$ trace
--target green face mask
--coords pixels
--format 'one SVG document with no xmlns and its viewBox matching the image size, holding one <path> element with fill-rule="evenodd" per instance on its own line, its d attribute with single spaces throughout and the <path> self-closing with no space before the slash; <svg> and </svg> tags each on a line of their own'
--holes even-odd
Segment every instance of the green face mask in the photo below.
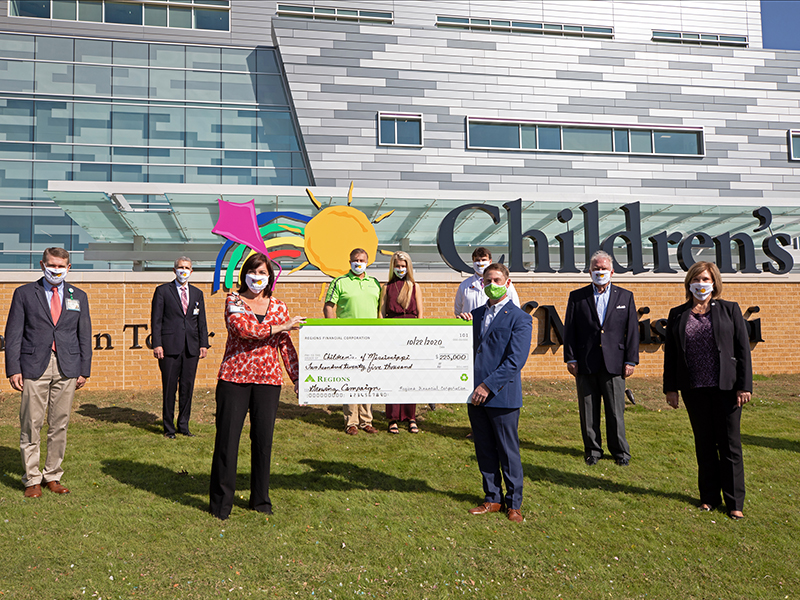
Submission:
<svg viewBox="0 0 800 600">
<path fill-rule="evenodd" d="M 489 298 L 493 300 L 497 300 L 502 298 L 506 294 L 508 290 L 506 286 L 500 286 L 492 283 L 484 287 L 484 292 L 487 296 Z"/>
</svg>

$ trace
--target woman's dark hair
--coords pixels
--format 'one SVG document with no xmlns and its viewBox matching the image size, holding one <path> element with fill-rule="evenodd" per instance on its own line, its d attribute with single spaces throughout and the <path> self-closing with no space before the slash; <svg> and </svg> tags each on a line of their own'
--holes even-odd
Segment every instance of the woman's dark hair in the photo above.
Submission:
<svg viewBox="0 0 800 600">
<path fill-rule="evenodd" d="M 265 264 L 268 272 L 268 285 L 261 293 L 266 296 L 271 296 L 275 278 L 274 271 L 269 258 L 264 253 L 255 253 L 246 259 L 240 271 L 240 280 L 238 293 L 242 293 L 249 289 L 246 282 L 246 274 L 257 269 Z"/>
</svg>

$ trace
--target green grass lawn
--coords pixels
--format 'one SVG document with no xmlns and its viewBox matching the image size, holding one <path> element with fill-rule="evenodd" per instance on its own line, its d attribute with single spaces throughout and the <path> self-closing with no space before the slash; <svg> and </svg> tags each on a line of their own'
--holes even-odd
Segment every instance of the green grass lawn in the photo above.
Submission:
<svg viewBox="0 0 800 600">
<path fill-rule="evenodd" d="M 246 426 L 241 449 L 236 503 L 230 519 L 223 523 L 206 513 L 213 438 L 213 391 L 198 390 L 191 427 L 200 437 L 165 440 L 159 430 L 160 401 L 157 392 L 123 393 L 78 392 L 74 405 L 63 481 L 73 492 L 63 497 L 47 492 L 36 501 L 22 498 L 17 393 L 0 395 L 0 598 L 391 598 L 601 598 L 714 599 L 797 598 L 800 593 L 800 530 L 796 505 L 800 459 L 800 375 L 758 379 L 754 396 L 742 419 L 747 491 L 744 521 L 734 522 L 722 512 L 698 512 L 693 442 L 686 412 L 668 410 L 656 380 L 632 379 L 638 405 L 626 411 L 628 437 L 633 455 L 630 467 L 622 469 L 606 458 L 593 468 L 584 465 L 573 384 L 565 381 L 528 383 L 520 427 L 525 483 L 522 525 L 510 523 L 500 514 L 473 517 L 466 512 L 483 498 L 464 406 L 420 407 L 422 434 L 389 436 L 380 406 L 375 407 L 380 435 L 345 436 L 340 407 L 301 407 L 288 394 L 282 399 L 273 452 L 271 494 L 276 513 L 269 517 L 249 511 L 249 440 Z"/>
</svg>

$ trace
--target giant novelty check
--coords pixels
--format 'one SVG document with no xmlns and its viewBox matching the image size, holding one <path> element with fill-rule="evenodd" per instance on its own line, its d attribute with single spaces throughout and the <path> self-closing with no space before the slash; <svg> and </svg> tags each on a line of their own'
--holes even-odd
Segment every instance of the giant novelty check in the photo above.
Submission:
<svg viewBox="0 0 800 600">
<path fill-rule="evenodd" d="M 299 331 L 299 404 L 383 404 L 466 403 L 474 389 L 473 374 L 472 323 L 458 319 L 308 319 Z"/>
</svg>

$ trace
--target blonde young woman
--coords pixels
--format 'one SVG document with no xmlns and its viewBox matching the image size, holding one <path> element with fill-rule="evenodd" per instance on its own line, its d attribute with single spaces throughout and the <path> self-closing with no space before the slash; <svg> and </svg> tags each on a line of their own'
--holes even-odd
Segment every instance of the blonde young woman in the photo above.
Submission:
<svg viewBox="0 0 800 600">
<path fill-rule="evenodd" d="M 382 289 L 380 305 L 381 317 L 386 318 L 422 318 L 423 314 L 422 298 L 420 288 L 414 279 L 412 262 L 410 257 L 406 252 L 398 251 L 391 257 L 389 281 Z M 416 404 L 386 404 L 386 416 L 389 421 L 388 433 L 399 434 L 398 421 L 408 421 L 408 428 L 411 433 L 419 433 L 416 421 Z"/>
</svg>

